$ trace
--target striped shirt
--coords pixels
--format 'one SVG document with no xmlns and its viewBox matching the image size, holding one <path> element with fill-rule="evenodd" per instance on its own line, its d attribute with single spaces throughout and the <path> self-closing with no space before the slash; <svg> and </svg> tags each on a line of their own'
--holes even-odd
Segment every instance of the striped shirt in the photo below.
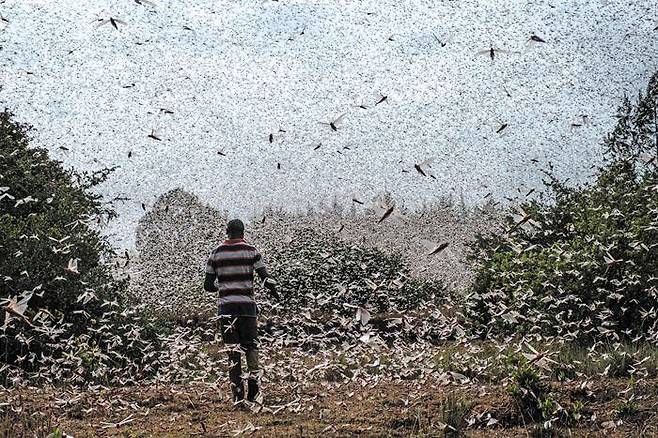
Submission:
<svg viewBox="0 0 658 438">
<path fill-rule="evenodd" d="M 262 257 L 258 250 L 243 239 L 230 239 L 225 241 L 212 252 L 207 263 L 205 273 L 217 276 L 219 295 L 219 314 L 237 316 L 256 316 L 258 311 L 254 298 L 254 271 L 265 267 Z"/>
</svg>

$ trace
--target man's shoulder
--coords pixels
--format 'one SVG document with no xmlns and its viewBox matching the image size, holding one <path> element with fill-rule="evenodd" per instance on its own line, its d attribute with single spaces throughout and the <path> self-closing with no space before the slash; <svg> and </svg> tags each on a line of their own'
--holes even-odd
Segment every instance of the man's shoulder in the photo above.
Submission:
<svg viewBox="0 0 658 438">
<path fill-rule="evenodd" d="M 250 251 L 258 251 L 256 247 L 246 242 L 230 243 L 223 242 L 213 250 L 213 254 L 220 252 L 233 251 L 243 250 Z"/>
</svg>

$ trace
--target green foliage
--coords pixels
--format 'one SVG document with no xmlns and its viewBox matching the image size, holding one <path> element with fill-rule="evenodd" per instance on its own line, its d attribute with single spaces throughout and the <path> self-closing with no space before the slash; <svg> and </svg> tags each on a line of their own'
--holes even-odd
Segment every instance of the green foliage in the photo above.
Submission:
<svg viewBox="0 0 658 438">
<path fill-rule="evenodd" d="M 550 420 L 557 415 L 560 409 L 556 401 L 549 397 L 545 397 L 547 398 L 540 399 L 538 404 L 540 413 L 542 418 L 546 420 Z"/>
<path fill-rule="evenodd" d="M 583 402 L 579 400 L 575 400 L 572 405 L 568 412 L 570 422 L 576 422 L 580 421 L 583 416 L 583 412 L 585 407 Z"/>
<path fill-rule="evenodd" d="M 75 298 L 87 288 L 105 287 L 111 278 L 107 269 L 101 265 L 101 258 L 110 256 L 109 248 L 90 224 L 107 214 L 97 196 L 91 194 L 84 189 L 89 182 L 88 178 L 79 177 L 71 171 L 65 171 L 60 164 L 49 159 L 46 150 L 28 147 L 28 127 L 11 121 L 11 114 L 6 111 L 0 114 L 0 183 L 2 194 L 0 205 L 0 298 L 20 294 L 26 291 L 36 291 L 29 305 L 69 313 L 74 309 Z M 64 269 L 71 258 L 80 258 L 80 275 L 67 274 Z M 74 182 L 75 176 L 80 182 Z"/>
<path fill-rule="evenodd" d="M 564 407 L 558 402 L 546 381 L 550 377 L 523 355 L 513 354 L 506 359 L 511 369 L 509 379 L 510 383 L 508 390 L 515 402 L 524 423 L 539 422 L 530 429 L 532 436 L 552 437 L 560 435 L 558 427 L 571 425 L 580 420 L 584 406 L 582 402 L 576 401 L 570 406 Z"/>
<path fill-rule="evenodd" d="M 58 427 L 54 426 L 52 416 L 46 413 L 40 412 L 30 412 L 29 415 L 22 411 L 17 412 L 6 409 L 0 409 L 0 437 L 6 438 L 15 437 L 32 437 L 63 438 L 63 431 Z"/>
<path fill-rule="evenodd" d="M 454 437 L 463 436 L 466 428 L 467 428 L 467 418 L 474 406 L 474 403 L 465 400 L 461 398 L 456 397 L 454 393 L 449 393 L 441 405 L 439 421 L 445 425 L 444 434 L 445 436 Z"/>
<path fill-rule="evenodd" d="M 634 107 L 628 101 L 621 107 L 618 126 L 606 141 L 606 164 L 599 168 L 594 182 L 580 187 L 572 187 L 554 177 L 551 170 L 546 172 L 547 193 L 539 198 L 524 202 L 505 218 L 505 231 L 501 234 L 480 235 L 472 247 L 470 258 L 477 263 L 477 272 L 471 293 L 466 301 L 465 317 L 477 333 L 483 336 L 507 333 L 530 333 L 559 335 L 567 340 L 607 339 L 611 341 L 645 336 L 651 342 L 658 342 L 658 174 L 655 157 L 658 152 L 655 114 L 658 95 L 658 73 L 651 81 L 647 94 L 641 95 Z"/>
<path fill-rule="evenodd" d="M 312 304 L 315 309 L 329 311 L 337 310 L 346 315 L 353 315 L 353 309 L 344 307 L 343 303 L 371 307 L 379 313 L 395 310 L 408 310 L 416 308 L 423 303 L 436 297 L 443 289 L 443 285 L 438 282 L 424 281 L 408 277 L 408 269 L 400 255 L 388 255 L 377 249 L 350 246 L 328 235 L 309 228 L 303 230 L 287 244 L 273 247 L 268 252 L 268 261 L 280 284 L 285 285 L 282 289 L 282 302 L 289 308 L 300 308 Z M 333 295 L 333 299 L 316 299 L 315 293 L 322 296 Z"/>
<path fill-rule="evenodd" d="M 615 410 L 616 415 L 621 418 L 628 417 L 632 417 L 638 413 L 638 405 L 636 401 L 631 397 L 623 401 L 618 404 Z"/>
<path fill-rule="evenodd" d="M 532 365 L 525 357 L 519 355 L 510 357 L 510 363 L 513 367 L 510 377 L 511 383 L 508 389 L 510 394 L 514 397 L 519 408 L 521 415 L 525 418 L 532 421 L 547 420 L 551 419 L 551 413 L 554 406 L 552 401 L 548 396 L 549 388 L 543 380 L 543 377 L 537 368 Z"/>
<path fill-rule="evenodd" d="M 359 338 L 367 328 L 377 330 L 377 335 L 391 345 L 397 340 L 403 339 L 413 341 L 421 338 L 433 342 L 455 335 L 456 329 L 440 314 L 431 310 L 442 297 L 443 285 L 440 281 L 428 281 L 412 278 L 401 256 L 394 254 L 387 254 L 379 250 L 349 245 L 337 239 L 334 234 L 319 231 L 309 226 L 289 231 L 288 238 L 283 243 L 264 246 L 268 267 L 276 276 L 280 298 L 271 298 L 266 302 L 261 299 L 259 304 L 263 317 L 262 331 L 271 336 L 288 339 L 292 344 L 304 338 L 304 348 L 312 350 L 319 344 L 309 338 L 309 334 L 320 336 L 322 341 L 340 343 L 347 339 Z M 421 332 L 402 320 L 402 316 L 409 311 L 421 316 L 429 328 Z M 357 305 L 372 313 L 366 327 L 354 319 Z M 291 312 L 304 315 L 304 318 L 290 317 Z"/>
<path fill-rule="evenodd" d="M 0 367 L 0 384 L 8 384 L 9 371 L 13 382 L 20 372 L 37 375 L 44 369 L 57 370 L 54 374 L 63 379 L 98 381 L 110 378 L 106 367 L 122 367 L 129 357 L 144 357 L 149 350 L 145 339 L 154 337 L 153 331 L 133 312 L 125 309 L 130 305 L 125 282 L 113 279 L 108 262 L 113 255 L 111 247 L 99 234 L 97 223 L 114 214 L 104 207 L 99 197 L 86 190 L 107 178 L 109 170 L 80 175 L 50 159 L 46 150 L 29 146 L 29 127 L 13 122 L 11 113 L 5 111 L 0 114 L 0 303 L 5 305 L 26 299 L 27 305 L 22 318 L 0 310 Z M 78 273 L 67 269 L 70 259 L 78 259 Z"/>
<path fill-rule="evenodd" d="M 61 438 L 63 437 L 63 433 L 61 429 L 58 427 L 56 427 L 52 433 L 47 436 L 47 438 Z"/>
</svg>

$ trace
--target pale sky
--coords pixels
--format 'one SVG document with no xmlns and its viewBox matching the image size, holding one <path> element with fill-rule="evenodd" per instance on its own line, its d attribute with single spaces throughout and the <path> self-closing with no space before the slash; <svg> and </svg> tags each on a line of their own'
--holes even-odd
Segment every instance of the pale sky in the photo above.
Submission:
<svg viewBox="0 0 658 438">
<path fill-rule="evenodd" d="M 50 1 L 8 0 L 0 6 L 0 13 L 8 22 L 0 21 L 0 103 L 34 126 L 35 143 L 49 148 L 53 157 L 81 171 L 120 166 L 98 190 L 107 198 L 126 195 L 133 200 L 115 204 L 120 217 L 107 230 L 116 246 L 132 246 L 135 226 L 142 214 L 141 203 L 152 204 L 159 195 L 178 186 L 198 194 L 203 202 L 246 218 L 269 205 L 299 211 L 336 201 L 349 205 L 355 195 L 367 200 L 386 190 L 401 204 L 413 208 L 445 196 L 461 196 L 470 204 L 479 203 L 489 191 L 498 200 L 538 185 L 538 167 L 552 161 L 560 175 L 584 182 L 600 156 L 602 139 L 614 124 L 615 111 L 624 93 L 636 95 L 658 66 L 658 1 L 641 1 L 343 1 L 155 1 L 155 7 L 129 0 L 101 1 L 60 0 Z M 434 160 L 429 170 L 437 179 L 420 176 L 413 165 L 429 158 Z M 118 31 L 109 23 L 97 28 L 97 19 L 119 18 Z M 323 123 L 345 113 L 335 132 Z M 527 40 L 534 34 L 547 42 L 530 44 Z M 479 51 L 496 48 L 494 60 Z M 154 128 L 160 141 L 147 137 Z"/>
</svg>

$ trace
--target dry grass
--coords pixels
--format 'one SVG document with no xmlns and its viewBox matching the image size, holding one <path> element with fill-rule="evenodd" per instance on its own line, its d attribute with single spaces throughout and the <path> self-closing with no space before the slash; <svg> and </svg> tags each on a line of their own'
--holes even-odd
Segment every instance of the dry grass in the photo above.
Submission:
<svg viewBox="0 0 658 438">
<path fill-rule="evenodd" d="M 7 400 L 14 407 L 20 393 L 23 413 L 10 416 L 4 411 L 0 436 L 47 436 L 57 424 L 64 431 L 77 437 L 106 436 L 231 436 L 240 434 L 266 437 L 295 436 L 419 436 L 488 436 L 497 437 L 527 435 L 546 436 L 547 430 L 538 424 L 524 424 L 518 417 L 511 397 L 506 388 L 500 385 L 476 385 L 446 386 L 434 381 L 419 382 L 384 382 L 374 386 L 363 386 L 357 382 L 344 385 L 319 382 L 304 389 L 294 390 L 273 384 L 266 388 L 265 409 L 253 412 L 233 408 L 228 401 L 228 390 L 222 386 L 200 385 L 118 388 L 95 393 L 82 390 L 64 393 L 51 389 L 14 392 Z M 554 425 L 549 433 L 570 436 L 650 436 L 658 432 L 655 421 L 655 408 L 658 404 L 657 380 L 648 380 L 635 385 L 632 409 L 624 408 L 622 422 L 611 427 L 609 422 L 619 421 L 620 404 L 619 393 L 627 388 L 628 381 L 624 379 L 602 379 L 592 383 L 588 394 L 580 394 L 577 382 L 552 386 L 555 402 L 566 407 L 571 406 L 578 400 L 578 420 Z M 59 409 L 47 410 L 56 399 L 69 399 L 69 404 Z M 117 423 L 133 414 L 132 420 L 116 427 L 111 423 Z M 110 407 L 107 400 L 121 400 Z M 284 405 L 302 399 L 300 404 Z M 43 410 L 46 414 L 34 414 Z"/>
</svg>

